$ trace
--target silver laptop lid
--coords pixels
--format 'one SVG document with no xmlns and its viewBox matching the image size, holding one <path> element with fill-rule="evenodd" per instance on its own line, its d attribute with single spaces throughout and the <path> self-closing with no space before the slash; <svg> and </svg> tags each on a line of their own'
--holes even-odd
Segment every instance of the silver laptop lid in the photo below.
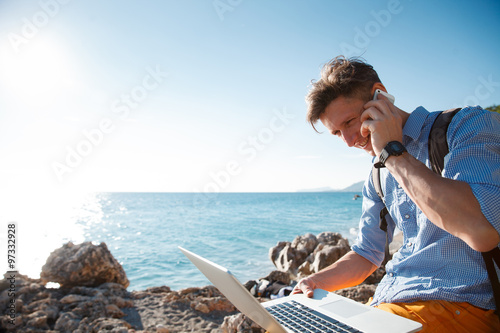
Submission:
<svg viewBox="0 0 500 333">
<path fill-rule="evenodd" d="M 181 247 L 178 247 L 182 252 L 229 300 L 236 308 L 266 330 L 270 332 L 286 333 L 286 331 L 250 293 L 227 269 L 193 253 Z"/>
</svg>

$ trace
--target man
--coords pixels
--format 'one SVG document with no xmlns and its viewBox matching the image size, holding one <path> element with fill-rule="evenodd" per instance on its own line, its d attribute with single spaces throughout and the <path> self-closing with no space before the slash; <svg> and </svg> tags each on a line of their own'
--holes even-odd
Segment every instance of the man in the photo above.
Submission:
<svg viewBox="0 0 500 333">
<path fill-rule="evenodd" d="M 314 126 L 318 119 L 331 134 L 338 136 L 350 147 L 359 148 L 376 157 L 391 150 L 388 143 L 396 147 L 383 163 L 386 169 L 382 181 L 388 215 L 388 231 L 390 240 L 396 226 L 403 232 L 404 244 L 386 265 L 386 274 L 376 289 L 371 305 L 423 323 L 423 332 L 500 332 L 500 324 L 496 314 L 491 285 L 480 253 L 494 249 L 500 242 L 500 131 L 500 115 L 475 107 L 466 107 L 455 115 L 447 131 L 447 138 L 450 152 L 445 159 L 443 177 L 429 169 L 427 145 L 429 132 L 437 113 L 430 113 L 421 106 L 409 114 L 395 106 L 384 96 L 379 95 L 377 100 L 372 100 L 376 89 L 386 91 L 373 67 L 360 60 L 337 57 L 323 68 L 320 80 L 314 83 L 307 97 L 308 107 L 308 121 Z M 384 204 L 377 194 L 370 176 L 363 188 L 363 208 L 357 242 L 349 253 L 332 265 L 319 272 L 299 281 L 293 292 L 312 296 L 313 289 L 319 288 L 331 291 L 356 285 L 364 281 L 383 262 L 386 234 L 379 227 L 379 215 Z"/>
</svg>

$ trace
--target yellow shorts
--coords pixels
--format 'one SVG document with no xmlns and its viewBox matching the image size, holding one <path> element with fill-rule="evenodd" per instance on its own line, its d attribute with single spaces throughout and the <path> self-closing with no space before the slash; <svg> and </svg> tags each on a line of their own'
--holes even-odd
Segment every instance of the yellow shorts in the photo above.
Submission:
<svg viewBox="0 0 500 333">
<path fill-rule="evenodd" d="M 382 303 L 376 308 L 422 323 L 423 327 L 421 331 L 427 333 L 434 332 L 438 333 L 451 332 L 455 333 L 462 332 L 466 333 L 477 332 L 500 332 L 500 322 L 493 310 L 485 310 L 473 306 L 468 303 L 461 303 L 436 300 L 434 301 L 422 301 L 411 303 Z"/>
</svg>

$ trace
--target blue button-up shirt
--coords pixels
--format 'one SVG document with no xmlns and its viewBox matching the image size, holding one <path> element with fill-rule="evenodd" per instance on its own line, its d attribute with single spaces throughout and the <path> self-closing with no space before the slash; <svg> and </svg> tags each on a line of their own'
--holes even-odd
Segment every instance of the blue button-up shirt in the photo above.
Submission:
<svg viewBox="0 0 500 333">
<path fill-rule="evenodd" d="M 445 300 L 455 302 L 466 302 L 485 309 L 495 309 L 491 287 L 481 254 L 471 249 L 465 242 L 434 225 L 406 194 L 386 169 L 382 169 L 381 183 L 389 213 L 387 217 L 389 237 L 391 239 L 396 227 L 403 232 L 403 245 L 386 265 L 386 274 L 376 289 L 372 305 L 377 305 L 383 302 L 411 302 L 421 300 Z M 455 115 L 447 131 L 447 138 L 450 152 L 445 158 L 443 176 L 449 178 L 467 182 L 470 186 L 481 207 L 482 213 L 500 234 L 500 114 L 486 111 L 478 107 L 466 107 Z M 363 210 L 357 242 L 353 247 L 354 251 L 378 266 L 383 262 L 386 235 L 379 227 L 379 214 L 384 205 L 375 190 L 370 176 L 363 189 Z M 410 154 L 430 167 L 427 145 L 430 129 L 438 113 L 428 111 L 420 107 L 411 113 L 403 129 L 403 143 Z"/>
</svg>

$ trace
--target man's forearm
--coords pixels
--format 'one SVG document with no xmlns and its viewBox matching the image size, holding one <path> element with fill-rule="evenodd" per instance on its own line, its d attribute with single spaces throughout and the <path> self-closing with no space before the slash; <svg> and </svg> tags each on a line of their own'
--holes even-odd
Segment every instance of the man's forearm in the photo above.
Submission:
<svg viewBox="0 0 500 333">
<path fill-rule="evenodd" d="M 405 191 L 415 203 L 435 225 L 461 239 L 474 249 L 482 252 L 490 250 L 498 245 L 500 237 L 496 231 L 482 214 L 481 208 L 470 187 L 467 183 L 441 177 L 430 170 L 422 163 L 406 152 L 400 156 L 389 158 L 385 164 L 388 169 Z"/>
<path fill-rule="evenodd" d="M 310 277 L 314 282 L 316 288 L 332 291 L 344 288 L 355 286 L 361 283 L 377 269 L 378 267 L 352 250 L 336 262 L 321 271 L 310 276 Z"/>
</svg>

